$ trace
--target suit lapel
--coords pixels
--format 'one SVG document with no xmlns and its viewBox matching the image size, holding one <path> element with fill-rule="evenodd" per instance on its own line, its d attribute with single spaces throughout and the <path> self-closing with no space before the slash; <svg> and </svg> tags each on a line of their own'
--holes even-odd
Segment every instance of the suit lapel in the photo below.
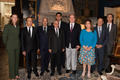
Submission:
<svg viewBox="0 0 120 80">
<path fill-rule="evenodd" d="M 70 31 L 70 22 L 68 26 L 69 28 L 69 33 Z"/>
<path fill-rule="evenodd" d="M 99 35 L 98 30 L 98 26 L 94 29 L 96 29 L 97 35 L 98 41 L 99 39 Z"/>
<path fill-rule="evenodd" d="M 34 29 L 36 28 L 32 27 L 32 38 L 34 36 L 35 30 Z"/>
<path fill-rule="evenodd" d="M 53 33 L 56 37 L 55 29 L 53 29 Z"/>
<path fill-rule="evenodd" d="M 25 27 L 25 31 L 28 36 L 29 34 L 27 27 Z"/>
<path fill-rule="evenodd" d="M 102 30 L 100 38 L 103 36 L 104 31 L 104 27 L 102 25 Z"/>
</svg>

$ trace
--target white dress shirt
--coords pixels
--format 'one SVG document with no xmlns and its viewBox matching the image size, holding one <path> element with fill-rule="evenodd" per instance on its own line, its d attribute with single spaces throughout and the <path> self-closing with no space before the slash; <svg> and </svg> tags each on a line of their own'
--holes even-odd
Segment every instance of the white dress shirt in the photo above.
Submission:
<svg viewBox="0 0 120 80">
<path fill-rule="evenodd" d="M 44 31 L 48 32 L 47 31 L 47 25 L 45 28 L 43 25 L 43 32 Z M 44 30 L 45 29 L 46 27 L 46 30 Z"/>
<path fill-rule="evenodd" d="M 61 21 L 59 21 L 59 29 L 61 26 Z"/>
<path fill-rule="evenodd" d="M 112 27 L 112 23 L 107 23 L 107 29 L 109 25 L 109 32 L 110 32 Z"/>
<path fill-rule="evenodd" d="M 102 26 L 98 26 L 98 32 L 99 38 L 101 36 L 102 28 Z"/>
<path fill-rule="evenodd" d="M 16 25 L 13 26 L 16 28 Z"/>
<path fill-rule="evenodd" d="M 27 26 L 28 33 L 30 28 L 30 37 L 32 37 L 32 30 L 33 30 L 32 26 L 30 27 Z"/>
<path fill-rule="evenodd" d="M 55 28 L 55 32 L 57 35 L 58 37 L 59 35 L 59 28 Z"/>
<path fill-rule="evenodd" d="M 75 23 L 70 23 L 70 30 L 71 28 L 72 27 L 73 30 Z M 72 25 L 72 26 L 71 26 L 71 25 Z"/>
</svg>

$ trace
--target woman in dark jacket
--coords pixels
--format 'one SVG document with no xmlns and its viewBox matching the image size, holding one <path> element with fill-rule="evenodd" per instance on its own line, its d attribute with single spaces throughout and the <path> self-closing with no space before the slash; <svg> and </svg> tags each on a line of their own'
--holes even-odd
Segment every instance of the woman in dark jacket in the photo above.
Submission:
<svg viewBox="0 0 120 80">
<path fill-rule="evenodd" d="M 9 70 L 9 78 L 12 80 L 18 79 L 19 77 L 18 72 L 19 58 L 20 47 L 19 34 L 19 29 L 20 31 L 18 23 L 18 18 L 17 14 L 12 14 L 10 18 L 10 22 L 6 25 L 5 25 L 3 33 L 3 37 L 2 35 L 3 39 L 3 41 L 7 51 L 8 55 Z"/>
</svg>

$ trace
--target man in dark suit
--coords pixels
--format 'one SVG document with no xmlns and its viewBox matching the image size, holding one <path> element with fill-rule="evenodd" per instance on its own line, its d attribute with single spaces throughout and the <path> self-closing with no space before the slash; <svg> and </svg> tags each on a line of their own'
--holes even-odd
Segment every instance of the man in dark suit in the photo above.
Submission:
<svg viewBox="0 0 120 80">
<path fill-rule="evenodd" d="M 103 19 L 102 18 L 98 18 L 97 27 L 96 25 L 95 29 L 97 33 L 97 42 L 95 51 L 96 57 L 96 63 L 98 63 L 97 66 L 97 70 L 100 75 L 102 75 L 102 71 L 104 67 L 103 63 L 104 57 L 104 50 L 105 46 L 107 43 L 107 36 L 108 36 L 106 28 L 103 24 Z M 92 67 L 92 73 L 95 69 L 96 67 L 94 64 Z"/>
<path fill-rule="evenodd" d="M 38 41 L 36 30 L 32 25 L 33 23 L 32 22 L 32 18 L 30 17 L 29 16 L 26 20 L 26 27 L 22 30 L 21 39 L 22 53 L 25 57 L 26 55 L 26 65 L 28 74 L 27 78 L 28 77 L 29 80 L 31 77 L 32 68 L 33 66 L 33 71 L 37 77 L 39 76 L 37 70 L 37 53 L 36 53 L 38 48 L 37 43 L 38 45 L 37 41 L 38 43 L 37 39 Z"/>
<path fill-rule="evenodd" d="M 64 33 L 65 36 L 65 31 L 67 24 L 66 22 L 62 21 L 62 13 L 58 12 L 56 14 L 56 19 L 59 23 L 59 29 L 63 31 Z M 61 54 L 62 61 L 61 62 L 62 67 L 65 68 L 65 52 L 62 53 L 64 54 Z"/>
<path fill-rule="evenodd" d="M 48 33 L 50 29 L 51 28 L 47 25 L 48 23 L 48 19 L 47 18 L 43 18 L 43 25 L 39 27 L 38 28 L 38 33 L 39 41 L 39 45 L 41 60 L 41 71 L 40 75 L 42 76 L 46 70 L 46 72 L 49 72 L 48 67 L 50 58 L 49 54 L 50 54 L 48 51 Z"/>
<path fill-rule="evenodd" d="M 54 21 L 53 26 L 54 24 L 54 29 L 51 30 L 49 34 L 49 52 L 51 55 L 51 74 L 49 75 L 53 76 L 55 72 L 55 67 L 57 67 L 58 74 L 61 75 L 62 74 L 61 71 L 61 59 L 62 61 L 61 55 L 63 51 L 64 53 L 65 48 L 64 50 L 65 46 L 64 34 L 62 30 L 59 30 L 58 25 L 59 27 L 59 25 L 58 21 Z"/>
<path fill-rule="evenodd" d="M 66 38 L 65 42 L 66 46 L 66 69 L 67 67 L 66 73 L 69 73 L 70 71 L 70 69 L 72 69 L 72 73 L 75 74 L 76 74 L 77 60 L 77 51 L 78 51 L 80 47 L 80 43 L 79 40 L 81 28 L 79 24 L 75 23 L 75 18 L 74 14 L 71 14 L 69 19 L 70 21 L 70 22 L 66 28 Z M 70 66 L 71 64 L 72 66 L 73 67 Z"/>
<path fill-rule="evenodd" d="M 108 14 L 107 15 L 107 24 L 104 25 L 107 27 L 108 35 L 108 39 L 105 51 L 106 51 L 105 58 L 105 68 L 106 72 L 110 72 L 110 60 L 109 56 L 112 55 L 113 55 L 113 48 L 114 48 L 117 35 L 117 28 L 116 24 L 113 23 L 114 16 L 112 16 L 114 15 L 110 13 Z"/>
</svg>

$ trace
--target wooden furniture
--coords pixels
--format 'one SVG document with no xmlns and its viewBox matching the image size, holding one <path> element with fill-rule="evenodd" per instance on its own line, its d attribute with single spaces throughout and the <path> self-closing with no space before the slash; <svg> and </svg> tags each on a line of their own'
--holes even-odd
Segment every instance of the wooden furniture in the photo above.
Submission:
<svg viewBox="0 0 120 80">
<path fill-rule="evenodd" d="M 120 43 L 116 46 L 115 55 L 116 56 L 120 57 Z"/>
<path fill-rule="evenodd" d="M 110 60 L 111 64 L 119 64 L 120 66 L 120 56 L 116 56 L 112 55 L 114 56 L 110 56 Z"/>
<path fill-rule="evenodd" d="M 114 51 L 114 55 L 112 55 L 110 56 L 110 60 L 111 64 L 119 64 L 120 66 L 120 35 L 118 35 L 117 39 L 114 49 L 113 53 Z"/>
<path fill-rule="evenodd" d="M 119 64 L 120 66 L 120 44 L 117 44 L 114 51 L 114 55 L 112 55 L 110 56 L 110 60 L 111 64 Z"/>
</svg>

